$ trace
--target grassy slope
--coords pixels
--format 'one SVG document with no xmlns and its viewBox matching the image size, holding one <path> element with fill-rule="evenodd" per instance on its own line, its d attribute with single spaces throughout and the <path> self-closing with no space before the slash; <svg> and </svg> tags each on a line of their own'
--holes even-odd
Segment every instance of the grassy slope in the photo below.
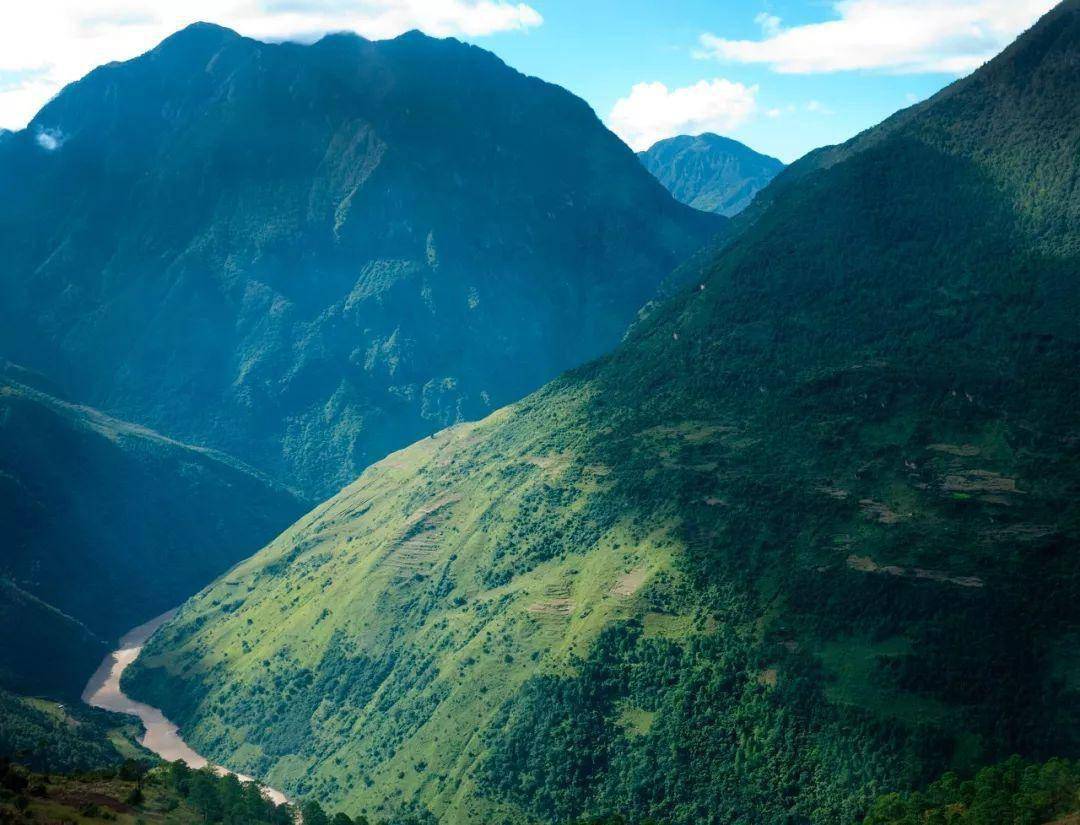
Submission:
<svg viewBox="0 0 1080 825">
<path fill-rule="evenodd" d="M 853 819 L 883 790 L 924 783 L 946 767 L 967 767 L 1012 752 L 1074 755 L 1080 748 L 1078 633 L 1078 445 L 1078 194 L 1080 5 L 1071 0 L 996 62 L 932 101 L 839 149 L 811 157 L 780 177 L 722 254 L 702 267 L 699 287 L 658 308 L 613 356 L 569 375 L 479 424 L 454 429 L 389 457 L 191 602 L 152 642 L 127 684 L 181 721 L 195 746 L 297 794 L 315 793 L 358 809 L 414 799 L 451 822 L 554 820 L 607 808 L 683 822 Z"/>
<path fill-rule="evenodd" d="M 6 758 L 14 758 L 34 770 L 68 772 L 100 769 L 120 764 L 124 759 L 143 759 L 151 755 L 135 742 L 143 733 L 141 725 L 132 717 L 110 713 L 84 706 L 77 702 L 61 703 L 51 700 L 18 696 L 0 689 L 0 753 Z"/>
<path fill-rule="evenodd" d="M 220 709 L 220 721 L 208 718 L 191 731 L 198 742 L 300 793 L 353 801 L 357 811 L 384 801 L 377 788 L 390 787 L 407 799 L 422 790 L 439 812 L 463 819 L 471 809 L 483 820 L 490 808 L 476 801 L 468 774 L 485 749 L 475 735 L 543 659 L 562 671 L 571 653 L 583 654 L 604 623 L 635 613 L 636 597 L 612 592 L 626 573 L 643 569 L 647 578 L 670 568 L 665 547 L 630 537 L 633 527 L 616 519 L 603 530 L 603 551 L 581 556 L 568 536 L 579 530 L 594 532 L 593 517 L 585 510 L 548 499 L 569 489 L 590 492 L 606 486 L 603 467 L 580 468 L 572 453 L 553 453 L 525 423 L 506 411 L 478 425 L 461 425 L 391 456 L 368 471 L 361 480 L 293 526 L 260 555 L 234 568 L 206 594 L 204 603 L 185 607 L 178 622 L 155 638 L 154 650 L 168 650 L 205 609 L 213 615 L 225 612 L 235 621 L 212 626 L 176 659 L 178 667 L 213 668 L 238 680 L 238 690 Z M 306 747 L 327 754 L 318 782 L 303 779 L 304 760 L 286 755 Z M 528 575 L 510 575 L 530 553 L 541 560 Z M 153 671 L 144 671 L 139 690 L 154 696 Z M 545 531 L 529 531 L 531 513 L 544 513 Z M 139 661 L 154 664 L 153 652 Z"/>
</svg>

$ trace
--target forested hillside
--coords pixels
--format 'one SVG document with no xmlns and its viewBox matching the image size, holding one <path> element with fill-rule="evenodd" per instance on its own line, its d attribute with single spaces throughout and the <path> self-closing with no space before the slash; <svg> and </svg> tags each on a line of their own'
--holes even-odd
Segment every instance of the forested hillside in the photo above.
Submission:
<svg viewBox="0 0 1080 825">
<path fill-rule="evenodd" d="M 3 551 L 0 555 L 0 624 L 8 630 L 0 635 L 0 687 L 18 692 L 76 698 L 114 639 L 129 628 L 172 607 L 257 548 L 303 510 L 298 497 L 226 456 L 181 444 L 152 431 L 49 394 L 42 378 L 8 364 L 0 377 L 0 523 L 3 527 Z"/>
<path fill-rule="evenodd" d="M 24 130 L 0 139 L 0 249 L 0 355 L 47 373 L 68 396 L 189 443 L 224 450 L 316 501 L 335 492 L 372 461 L 454 422 L 481 417 L 613 346 L 664 277 L 725 223 L 675 202 L 584 103 L 559 87 L 519 74 L 480 48 L 414 33 L 378 43 L 342 33 L 309 45 L 256 42 L 219 27 L 197 23 L 135 60 L 100 67 L 50 101 Z"/>
<path fill-rule="evenodd" d="M 863 825 L 922 825 L 929 822 L 945 822 L 957 825 L 998 825 L 1002 823 L 1052 823 L 1070 825 L 1080 821 L 1080 764 L 1066 760 L 1052 759 L 1043 764 L 1034 764 L 1014 756 L 1004 762 L 981 769 L 974 777 L 965 780 L 952 772 L 935 781 L 923 792 L 887 794 L 875 801 Z"/>
<path fill-rule="evenodd" d="M 846 145 L 811 156 L 785 172 L 740 222 L 723 251 L 682 275 L 692 286 L 651 313 L 616 351 L 478 423 L 456 427 L 389 457 L 190 602 L 155 636 L 124 685 L 167 710 L 201 750 L 298 795 L 327 799 L 351 812 L 405 804 L 455 822 L 557 822 L 609 813 L 679 823 L 856 821 L 887 791 L 925 786 L 949 768 L 966 772 L 1016 753 L 1033 758 L 1080 756 L 1080 567 L 1080 371 L 1080 1 L 1068 0 L 980 72 Z"/>
<path fill-rule="evenodd" d="M 682 135 L 660 141 L 638 155 L 644 165 L 679 201 L 698 209 L 733 217 L 750 205 L 757 193 L 768 185 L 784 168 L 784 164 L 776 158 L 761 154 L 734 140 L 709 133 L 696 136 Z"/>
<path fill-rule="evenodd" d="M 923 786 L 949 767 L 965 771 L 1011 754 L 1076 756 L 1080 750 L 1078 530 L 1080 351 L 1080 187 L 1080 2 L 1069 0 L 978 74 L 841 148 L 811 157 L 785 173 L 723 251 L 687 277 L 693 286 L 655 311 L 612 356 L 575 371 L 481 423 L 454 428 L 391 456 L 191 602 L 154 638 L 125 684 L 178 718 L 198 748 L 299 795 L 314 794 L 354 810 L 403 800 L 455 822 L 556 821 L 611 812 L 678 823 L 854 821 L 886 790 Z"/>
</svg>

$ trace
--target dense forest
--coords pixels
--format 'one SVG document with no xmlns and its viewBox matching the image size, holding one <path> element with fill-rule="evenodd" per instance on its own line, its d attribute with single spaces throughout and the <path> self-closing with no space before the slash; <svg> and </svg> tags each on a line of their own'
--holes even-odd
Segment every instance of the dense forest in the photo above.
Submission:
<svg viewBox="0 0 1080 825">
<path fill-rule="evenodd" d="M 1080 763 L 1057 759 L 1040 764 L 1013 757 L 1003 763 L 983 768 L 972 778 L 964 780 L 952 772 L 932 783 L 924 792 L 892 793 L 876 799 L 863 825 L 1020 825 L 1034 825 L 1051 822 L 1070 823 L 1080 820 Z"/>
</svg>

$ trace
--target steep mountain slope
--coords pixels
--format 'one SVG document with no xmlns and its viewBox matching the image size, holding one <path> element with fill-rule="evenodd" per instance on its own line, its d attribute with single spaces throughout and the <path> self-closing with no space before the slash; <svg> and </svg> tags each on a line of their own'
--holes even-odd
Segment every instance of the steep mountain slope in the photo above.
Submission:
<svg viewBox="0 0 1080 825">
<path fill-rule="evenodd" d="M 135 742 L 144 733 L 141 724 L 132 717 L 94 709 L 76 702 L 65 704 L 50 700 L 17 696 L 0 688 L 0 767 L 9 758 L 15 758 L 28 767 L 44 771 L 97 771 L 119 765 L 126 759 L 150 760 L 153 756 Z"/>
<path fill-rule="evenodd" d="M 456 420 L 480 417 L 612 346 L 663 277 L 724 224 L 675 202 L 583 102 L 558 87 L 519 74 L 482 49 L 412 33 L 383 43 L 337 34 L 310 46 L 259 43 L 214 26 L 195 24 L 138 59 L 99 68 L 49 102 L 25 131 L 0 138 L 0 249 L 0 354 L 53 375 L 72 397 L 192 443 L 218 448 L 301 490 L 313 501 L 335 492 L 371 462 Z"/>
<path fill-rule="evenodd" d="M 698 209 L 732 217 L 747 207 L 758 192 L 770 183 L 784 168 L 784 163 L 774 158 L 758 153 L 737 141 L 710 133 L 695 136 L 684 135 L 662 140 L 638 155 L 645 167 L 681 202 Z"/>
<path fill-rule="evenodd" d="M 58 398 L 22 382 L 37 380 L 33 375 L 9 366 L 7 372 L 23 380 L 0 376 L 0 522 L 3 526 L 3 552 L 0 556 L 0 610 L 5 628 L 21 628 L 0 638 L 0 687 L 27 693 L 67 694 L 75 697 L 108 648 L 106 642 L 141 621 L 169 609 L 270 538 L 285 523 L 303 511 L 299 499 L 224 455 L 183 445 L 152 432 Z"/>
<path fill-rule="evenodd" d="M 948 768 L 965 769 L 1018 752 L 1036 758 L 1080 755 L 1080 409 L 1080 1 L 1069 0 L 977 74 L 849 143 L 795 164 L 744 217 L 726 247 L 698 270 L 683 273 L 694 285 L 654 311 L 611 356 L 577 370 L 481 422 L 456 427 L 391 456 L 190 602 L 152 641 L 124 684 L 164 707 L 200 749 L 300 795 L 314 793 L 355 810 L 411 802 L 451 822 L 552 822 L 609 810 L 676 823 L 855 821 L 883 791 L 924 785 Z"/>
<path fill-rule="evenodd" d="M 0 625 L 18 631 L 5 634 L 0 644 L 0 688 L 24 694 L 77 697 L 79 689 L 109 650 L 108 643 L 81 623 L 23 590 L 7 579 L 0 578 Z"/>
<path fill-rule="evenodd" d="M 989 825 L 1024 822 L 1072 825 L 1080 820 L 1080 764 L 1060 759 L 1052 759 L 1043 764 L 1032 764 L 1015 756 L 1002 763 L 981 769 L 972 779 L 964 781 L 954 774 L 947 774 L 932 784 L 924 793 L 888 794 L 876 800 L 863 825 L 921 825 L 928 822 L 948 822 L 957 825 Z"/>
</svg>

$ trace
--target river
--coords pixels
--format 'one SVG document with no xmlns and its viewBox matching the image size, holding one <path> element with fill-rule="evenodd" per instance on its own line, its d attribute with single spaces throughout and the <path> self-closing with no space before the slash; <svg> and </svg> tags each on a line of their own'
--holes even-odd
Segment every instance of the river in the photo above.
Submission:
<svg viewBox="0 0 1080 825">
<path fill-rule="evenodd" d="M 111 711 L 137 716 L 143 722 L 146 732 L 140 744 L 167 761 L 183 760 L 189 767 L 199 769 L 211 763 L 191 748 L 181 737 L 177 726 L 168 720 L 158 708 L 130 699 L 120 689 L 121 674 L 137 658 L 145 643 L 159 626 L 173 616 L 175 610 L 165 613 L 131 630 L 120 639 L 119 648 L 106 656 L 87 684 L 81 699 L 89 705 Z M 290 801 L 281 791 L 262 785 L 263 794 L 277 805 Z M 217 773 L 235 775 L 242 782 L 255 781 L 250 777 L 236 773 L 218 765 L 211 765 Z"/>
</svg>

